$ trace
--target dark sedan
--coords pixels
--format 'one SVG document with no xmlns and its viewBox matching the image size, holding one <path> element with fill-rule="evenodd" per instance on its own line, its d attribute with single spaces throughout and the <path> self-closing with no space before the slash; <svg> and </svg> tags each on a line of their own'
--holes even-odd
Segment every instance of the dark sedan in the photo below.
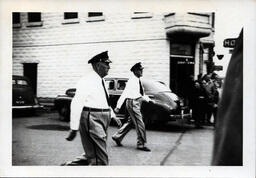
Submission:
<svg viewBox="0 0 256 178">
<path fill-rule="evenodd" d="M 142 84 L 145 90 L 145 94 L 155 101 L 154 103 L 143 103 L 141 110 L 143 115 L 144 123 L 148 126 L 154 123 L 162 123 L 173 120 L 182 119 L 186 119 L 191 117 L 191 110 L 183 104 L 183 100 L 181 99 L 168 88 L 164 83 L 157 81 L 142 80 Z M 70 104 L 72 99 L 75 94 L 75 89 L 73 88 L 67 90 L 65 95 L 58 95 L 55 100 L 55 107 L 58 111 L 60 115 L 61 120 L 69 121 L 70 109 Z M 106 84 L 110 95 L 111 107 L 115 108 L 118 99 L 122 93 L 125 87 L 128 80 L 127 78 L 106 78 Z M 123 105 L 120 112 L 122 117 L 126 114 L 124 104 Z"/>
<path fill-rule="evenodd" d="M 42 107 L 39 103 L 36 96 L 35 95 L 31 86 L 30 82 L 27 77 L 21 76 L 13 75 L 12 80 L 12 109 L 15 110 L 28 110 L 35 111 L 35 109 L 42 108 Z"/>
</svg>

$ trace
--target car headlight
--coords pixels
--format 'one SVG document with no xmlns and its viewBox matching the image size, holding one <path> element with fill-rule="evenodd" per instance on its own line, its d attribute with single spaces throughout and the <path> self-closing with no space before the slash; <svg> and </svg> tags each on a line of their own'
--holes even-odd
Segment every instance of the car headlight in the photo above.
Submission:
<svg viewBox="0 0 256 178">
<path fill-rule="evenodd" d="M 181 107 L 185 106 L 184 103 L 184 99 L 180 99 L 179 102 Z"/>
</svg>

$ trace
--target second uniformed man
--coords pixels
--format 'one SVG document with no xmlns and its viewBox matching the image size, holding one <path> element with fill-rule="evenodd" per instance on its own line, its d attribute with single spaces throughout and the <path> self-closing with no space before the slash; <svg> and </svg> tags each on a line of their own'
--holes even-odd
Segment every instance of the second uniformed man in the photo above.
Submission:
<svg viewBox="0 0 256 178">
<path fill-rule="evenodd" d="M 146 145 L 147 140 L 146 138 L 146 134 L 145 125 L 142 118 L 141 109 L 141 105 L 143 101 L 147 102 L 151 101 L 148 97 L 144 95 L 144 90 L 141 83 L 140 78 L 143 74 L 143 68 L 140 62 L 134 65 L 130 70 L 134 75 L 129 79 L 125 88 L 117 103 L 115 110 L 118 113 L 122 105 L 126 98 L 126 108 L 130 116 L 125 124 L 119 129 L 117 133 L 113 135 L 112 139 L 115 141 L 118 146 L 122 146 L 121 142 L 124 137 L 131 129 L 134 123 L 135 127 L 137 134 L 137 149 L 144 151 L 151 151 Z"/>
</svg>

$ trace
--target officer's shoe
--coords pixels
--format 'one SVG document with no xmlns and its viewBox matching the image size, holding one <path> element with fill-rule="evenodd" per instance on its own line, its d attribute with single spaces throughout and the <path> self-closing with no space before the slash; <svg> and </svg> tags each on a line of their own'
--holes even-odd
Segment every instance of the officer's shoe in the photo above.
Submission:
<svg viewBox="0 0 256 178">
<path fill-rule="evenodd" d="M 150 152 L 151 151 L 148 147 L 144 146 L 140 147 L 137 147 L 138 150 Z"/>
<path fill-rule="evenodd" d="M 116 146 L 122 147 L 123 146 L 119 140 L 112 136 L 113 141 L 116 141 L 114 142 L 118 145 Z"/>
<path fill-rule="evenodd" d="M 89 164 L 88 160 L 84 159 L 77 159 L 72 161 L 68 161 L 66 162 L 61 164 L 61 166 L 82 166 L 89 165 Z"/>
</svg>

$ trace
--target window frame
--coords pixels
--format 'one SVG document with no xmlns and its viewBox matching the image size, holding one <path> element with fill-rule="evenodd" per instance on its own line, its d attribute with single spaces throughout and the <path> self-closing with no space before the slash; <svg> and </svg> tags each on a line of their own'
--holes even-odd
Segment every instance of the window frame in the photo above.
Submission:
<svg viewBox="0 0 256 178">
<path fill-rule="evenodd" d="M 68 24 L 75 24 L 80 22 L 79 15 L 79 13 L 77 12 L 64 12 L 63 14 L 63 18 L 62 23 L 63 25 Z M 77 18 L 73 18 L 65 19 L 65 13 L 77 13 Z"/>
<path fill-rule="evenodd" d="M 133 12 L 131 16 L 131 19 L 141 19 L 152 18 L 153 17 L 153 13 L 151 12 Z"/>
<path fill-rule="evenodd" d="M 86 22 L 96 22 L 105 21 L 105 16 L 103 12 L 88 12 L 86 16 Z M 89 16 L 89 13 L 102 13 L 102 15 L 96 16 Z"/>
<path fill-rule="evenodd" d="M 113 79 L 107 79 L 109 80 L 105 80 L 106 88 L 108 91 L 112 91 L 116 90 L 115 80 Z M 113 88 L 110 88 L 110 84 L 113 84 Z"/>
<path fill-rule="evenodd" d="M 43 26 L 42 15 L 42 13 L 40 12 L 28 12 L 27 14 L 27 18 L 26 27 L 36 27 Z M 31 21 L 33 22 L 29 21 L 29 13 L 39 13 L 40 15 L 40 21 L 33 21 L 35 22 Z"/>
<path fill-rule="evenodd" d="M 117 83 L 116 90 L 123 91 L 125 88 L 127 84 L 128 80 L 123 79 L 119 79 L 118 81 L 117 79 Z M 120 89 L 120 83 L 123 82 L 125 83 L 124 89 Z"/>
</svg>

